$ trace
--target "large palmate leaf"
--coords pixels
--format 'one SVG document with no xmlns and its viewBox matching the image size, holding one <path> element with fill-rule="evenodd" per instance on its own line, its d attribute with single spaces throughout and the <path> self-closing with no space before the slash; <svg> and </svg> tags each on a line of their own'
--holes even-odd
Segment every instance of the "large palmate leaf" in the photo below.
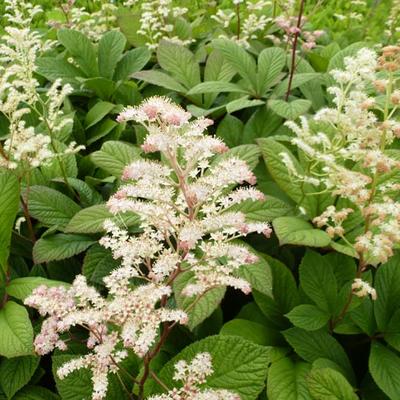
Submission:
<svg viewBox="0 0 400 400">
<path fill-rule="evenodd" d="M 141 47 L 130 50 L 124 54 L 116 66 L 114 76 L 114 80 L 123 80 L 127 79 L 134 73 L 139 71 L 146 65 L 149 60 L 151 56 L 150 51 L 145 47 Z"/>
<path fill-rule="evenodd" d="M 264 94 L 267 89 L 274 84 L 275 84 L 281 74 L 286 62 L 286 54 L 284 50 L 278 47 L 271 47 L 263 50 L 260 54 L 258 58 L 257 87 L 259 94 Z"/>
</svg>

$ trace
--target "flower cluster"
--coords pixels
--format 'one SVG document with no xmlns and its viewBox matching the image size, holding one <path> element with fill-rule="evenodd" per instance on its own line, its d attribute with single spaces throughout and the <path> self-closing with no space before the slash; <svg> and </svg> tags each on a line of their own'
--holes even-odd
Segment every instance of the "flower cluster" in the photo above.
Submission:
<svg viewBox="0 0 400 400">
<path fill-rule="evenodd" d="M 272 24 L 273 18 L 268 16 L 266 11 L 272 6 L 272 2 L 267 0 L 259 0 L 255 1 L 245 1 L 245 8 L 241 6 L 242 1 L 234 1 L 233 3 L 236 8 L 236 13 L 230 9 L 219 9 L 211 18 L 224 28 L 224 31 L 230 33 L 219 35 L 222 37 L 228 37 L 244 47 L 250 47 L 250 41 L 257 39 L 265 34 L 267 27 Z M 235 28 L 237 30 L 236 34 L 229 32 L 230 25 L 237 21 Z"/>
<path fill-rule="evenodd" d="M 167 40 L 184 45 L 189 44 L 193 41 L 189 38 L 184 40 L 174 34 L 174 24 L 176 19 L 186 14 L 188 10 L 187 8 L 177 7 L 173 7 L 172 0 L 147 0 L 140 3 L 140 27 L 137 34 L 145 39 L 147 47 L 152 50 L 156 50 L 160 41 L 163 40 Z M 129 2 L 125 5 L 128 5 L 133 2 Z"/>
<path fill-rule="evenodd" d="M 40 8 L 34 7 L 29 3 L 12 0 L 6 0 L 9 22 L 16 24 L 5 27 L 6 33 L 3 37 L 4 41 L 0 46 L 0 110 L 7 118 L 9 122 L 9 136 L 0 148 L 0 166 L 11 169 L 17 168 L 18 165 L 22 165 L 26 168 L 33 168 L 45 164 L 58 155 L 52 143 L 51 135 L 56 134 L 67 124 L 72 123 L 71 119 L 64 117 L 60 109 L 66 96 L 71 93 L 72 89 L 69 85 L 62 86 L 60 80 L 56 80 L 48 90 L 45 96 L 40 96 L 37 89 L 39 84 L 35 76 L 36 67 L 35 63 L 39 54 L 49 48 L 50 44 L 47 42 L 43 43 L 39 34 L 30 30 L 29 25 L 33 16 L 40 12 Z M 37 114 L 43 123 L 43 127 L 28 126 L 24 117 L 32 113 Z M 80 150 L 72 142 L 66 153 Z"/>
<path fill-rule="evenodd" d="M 342 225 L 343 221 L 347 218 L 349 214 L 353 212 L 354 210 L 350 208 L 345 208 L 338 211 L 337 212 L 336 207 L 331 205 L 327 207 L 327 209 L 319 216 L 314 218 L 313 222 L 316 226 L 320 228 L 326 226 L 326 231 L 331 238 L 337 236 L 343 237 L 344 233 L 345 233 L 344 229 Z"/>
<path fill-rule="evenodd" d="M 214 390 L 212 389 L 202 389 L 197 386 L 205 383 L 208 376 L 212 375 L 213 371 L 211 354 L 207 353 L 198 353 L 189 364 L 184 360 L 178 361 L 175 365 L 174 381 L 182 381 L 182 387 L 178 389 L 175 388 L 171 390 L 166 394 L 152 396 L 147 400 L 240 400 L 240 396 L 227 390 L 221 389 Z"/>
<path fill-rule="evenodd" d="M 369 295 L 370 295 L 372 300 L 376 300 L 377 298 L 377 294 L 375 289 L 370 286 L 368 282 L 366 282 L 359 278 L 356 278 L 352 284 L 352 288 L 353 294 L 357 296 L 358 297 L 365 297 Z"/>
<path fill-rule="evenodd" d="M 75 7 L 75 0 L 68 0 L 64 3 L 60 4 L 60 8 L 65 18 L 65 22 L 55 21 L 49 21 L 50 26 L 52 26 L 58 29 L 64 27 L 82 32 L 86 36 L 91 40 L 97 42 L 102 36 L 105 33 L 113 28 L 117 20 L 116 16 L 117 6 L 111 2 L 104 2 L 97 0 L 93 2 L 97 7 L 97 11 L 89 12 L 83 7 Z"/>
<path fill-rule="evenodd" d="M 354 246 L 363 263 L 375 265 L 385 262 L 392 254 L 394 245 L 400 241 L 399 231 L 400 227 L 399 209 L 400 205 L 394 198 L 399 186 L 391 179 L 400 166 L 400 162 L 386 149 L 400 133 L 400 125 L 393 117 L 400 103 L 399 91 L 396 87 L 397 79 L 394 74 L 399 70 L 400 48 L 396 46 L 388 46 L 383 49 L 380 57 L 373 51 L 365 48 L 358 51 L 356 56 L 344 58 L 344 69 L 331 70 L 331 74 L 335 84 L 327 90 L 332 96 L 332 107 L 321 109 L 310 121 L 301 116 L 300 123 L 286 122 L 295 134 L 292 141 L 311 161 L 311 175 L 302 177 L 296 172 L 296 177 L 317 186 L 322 185 L 334 195 L 347 199 L 360 209 L 364 222 L 365 232 L 357 237 Z M 339 211 L 340 217 L 338 222 L 336 211 L 330 208 L 315 220 L 318 226 L 328 225 L 328 218 L 335 224 L 327 229 L 332 235 L 343 234 L 341 225 L 343 210 Z M 375 87 L 375 92 L 370 88 Z"/>
<path fill-rule="evenodd" d="M 87 346 L 91 352 L 64 365 L 57 373 L 62 378 L 78 368 L 89 368 L 92 372 L 95 400 L 104 398 L 108 384 L 107 375 L 117 371 L 116 365 L 131 351 L 147 362 L 156 355 L 169 331 L 178 323 L 185 324 L 188 320 L 188 310 L 210 289 L 221 286 L 231 286 L 249 294 L 251 290 L 250 284 L 238 274 L 241 266 L 255 263 L 259 259 L 249 248 L 237 243 L 236 239 L 251 233 L 261 233 L 268 237 L 272 233 L 268 223 L 249 221 L 239 207 L 242 202 L 264 201 L 264 195 L 252 186 L 256 180 L 248 165 L 241 159 L 227 153 L 227 148 L 221 140 L 203 133 L 212 121 L 202 118 L 191 121 L 192 115 L 166 98 L 152 97 L 137 107 L 127 107 L 118 117 L 118 122 L 134 121 L 144 125 L 149 132 L 141 148 L 146 152 L 161 152 L 163 162 L 139 158 L 125 168 L 122 178 L 125 182 L 106 204 L 114 215 L 128 211 L 136 213 L 140 218 L 140 232 L 134 235 L 111 220 L 105 222 L 104 227 L 107 233 L 99 242 L 112 251 L 113 258 L 121 260 L 121 265 L 103 280 L 109 295 L 104 299 L 94 288 L 87 285 L 85 277 L 77 276 L 70 289 L 38 287 L 26 300 L 26 304 L 37 309 L 42 316 L 47 316 L 35 341 L 36 352 L 43 355 L 57 348 L 63 350 L 67 347 L 63 335 L 76 325 L 88 330 Z M 178 380 L 185 380 L 185 388 L 174 393 L 174 399 L 239 399 L 222 391 L 199 391 L 196 387 L 211 371 L 210 360 L 205 356 L 198 356 L 191 365 L 179 364 Z M 188 296 L 197 296 L 186 310 L 172 308 L 173 283 L 180 273 L 191 273 L 191 278 L 180 294 Z M 248 184 L 235 189 L 238 184 Z M 159 336 L 161 324 L 163 333 Z"/>
</svg>

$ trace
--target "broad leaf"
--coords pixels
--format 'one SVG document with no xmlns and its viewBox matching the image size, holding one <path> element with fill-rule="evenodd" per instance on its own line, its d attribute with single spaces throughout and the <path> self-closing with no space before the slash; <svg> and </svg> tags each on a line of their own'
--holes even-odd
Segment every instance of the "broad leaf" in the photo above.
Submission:
<svg viewBox="0 0 400 400">
<path fill-rule="evenodd" d="M 179 360 L 185 360 L 190 361 L 198 352 L 208 352 L 211 354 L 214 373 L 207 379 L 207 387 L 214 388 L 225 388 L 240 395 L 242 400 L 254 400 L 264 387 L 264 383 L 266 375 L 269 356 L 268 349 L 262 346 L 256 345 L 246 340 L 236 336 L 212 336 L 188 346 L 162 368 L 158 375 L 163 382 L 170 387 L 179 386 L 178 382 L 173 381 L 174 367 L 175 363 Z M 159 385 L 147 391 L 147 395 L 160 390 Z"/>
<path fill-rule="evenodd" d="M 133 161 L 139 158 L 141 151 L 136 147 L 130 144 L 118 141 L 107 141 L 102 146 L 100 150 L 91 154 L 91 158 L 95 165 L 105 170 L 105 171 L 118 178 L 122 175 L 123 169 Z"/>
<path fill-rule="evenodd" d="M 67 234 L 57 234 L 55 235 L 47 236 L 38 240 L 35 244 L 33 250 L 33 256 L 35 263 L 39 264 L 40 263 L 47 262 L 69 258 L 82 252 L 96 242 L 87 236 Z"/>
<path fill-rule="evenodd" d="M 117 215 L 113 215 L 107 208 L 106 204 L 99 204 L 81 210 L 72 218 L 66 228 L 65 232 L 76 233 L 91 233 L 104 232 L 104 222 L 107 220 L 111 220 L 118 225 L 122 222 L 126 226 L 132 226 L 139 223 L 139 216 L 131 212 L 121 213 Z"/>
<path fill-rule="evenodd" d="M 259 345 L 268 346 L 275 346 L 282 345 L 282 338 L 279 331 L 265 325 L 259 324 L 259 323 L 242 319 L 234 319 L 226 323 L 225 323 L 220 332 L 220 335 L 224 335 L 239 336 L 247 340 Z"/>
<path fill-rule="evenodd" d="M 313 362 L 320 358 L 325 358 L 334 362 L 340 366 L 346 374 L 346 378 L 353 382 L 354 380 L 354 374 L 349 360 L 344 350 L 336 339 L 331 336 L 326 332 L 320 331 L 308 331 L 298 328 L 291 328 L 283 333 L 287 341 L 294 349 L 298 355 L 308 362 Z"/>
<path fill-rule="evenodd" d="M 126 40 L 123 34 L 118 31 L 114 30 L 106 33 L 102 36 L 99 42 L 98 47 L 98 65 L 100 74 L 102 77 L 112 79 L 117 64 L 122 55 L 124 49 L 126 44 Z"/>
<path fill-rule="evenodd" d="M 400 399 L 400 359 L 398 355 L 378 342 L 372 342 L 369 360 L 369 370 L 375 382 L 384 393 L 388 395 L 390 399 Z"/>
<path fill-rule="evenodd" d="M 257 74 L 258 86 L 258 90 L 259 94 L 264 94 L 267 89 L 274 84 L 275 84 L 277 79 L 280 75 L 285 65 L 286 61 L 286 55 L 285 51 L 278 47 L 271 47 L 263 50 L 260 54 L 258 58 L 258 70 Z"/>
<path fill-rule="evenodd" d="M 54 81 L 57 79 L 64 79 L 68 81 L 74 80 L 78 77 L 82 77 L 83 75 L 82 71 L 78 68 L 69 62 L 65 59 L 61 58 L 49 57 L 42 57 L 36 60 L 37 69 L 37 73 L 43 76 L 50 81 Z"/>
<path fill-rule="evenodd" d="M 226 60 L 236 71 L 243 79 L 247 81 L 251 88 L 255 91 L 257 86 L 256 77 L 256 64 L 252 56 L 242 47 L 238 44 L 233 41 L 226 39 L 218 39 L 213 41 L 213 46 L 221 52 Z"/>
<path fill-rule="evenodd" d="M 267 394 L 269 400 L 310 400 L 312 399 L 307 388 L 306 377 L 312 367 L 309 364 L 304 362 L 294 362 L 286 357 L 272 363 L 269 369 L 268 374 Z"/>
<path fill-rule="evenodd" d="M 5 272 L 7 269 L 7 262 L 9 254 L 9 248 L 11 240 L 11 236 L 14 223 L 19 206 L 19 199 L 20 191 L 18 179 L 15 175 L 8 171 L 0 171 L 0 189 L 1 187 L 0 196 L 0 266 Z"/>
<path fill-rule="evenodd" d="M 313 368 L 309 375 L 307 377 L 308 388 L 313 399 L 318 400 L 357 400 L 358 398 L 352 387 L 344 377 L 338 372 L 329 368 Z"/>
<path fill-rule="evenodd" d="M 337 284 L 331 263 L 327 259 L 315 252 L 307 251 L 301 262 L 299 273 L 300 273 L 300 283 L 302 288 L 308 297 L 313 300 L 316 305 L 328 313 L 334 313 L 337 299 Z"/>
<path fill-rule="evenodd" d="M 30 295 L 34 289 L 38 287 L 43 285 L 49 287 L 68 286 L 68 284 L 64 282 L 60 281 L 52 280 L 42 277 L 24 277 L 11 280 L 9 284 L 6 288 L 7 294 L 15 298 L 23 301 L 26 297 Z"/>
<path fill-rule="evenodd" d="M 248 91 L 242 88 L 238 85 L 234 83 L 219 81 L 208 81 L 206 82 L 200 83 L 193 87 L 188 93 L 189 95 L 193 94 L 214 93 L 226 92 L 239 93 L 248 93 Z"/>
<path fill-rule="evenodd" d="M 309 100 L 301 99 L 297 99 L 289 102 L 282 100 L 270 100 L 267 105 L 278 115 L 286 119 L 290 120 L 294 120 L 307 112 L 311 105 L 311 103 Z"/>
<path fill-rule="evenodd" d="M 98 76 L 99 72 L 98 70 L 96 52 L 94 47 L 88 38 L 81 32 L 70 29 L 60 29 L 57 36 L 59 41 L 68 51 L 71 54 L 87 77 L 93 77 Z"/>
<path fill-rule="evenodd" d="M 328 234 L 321 230 L 313 228 L 311 224 L 304 220 L 296 217 L 285 216 L 277 218 L 273 221 L 273 227 L 281 245 L 289 244 L 294 245 L 298 245 L 314 247 L 325 247 L 330 244 L 331 240 Z"/>
<path fill-rule="evenodd" d="M 18 357 L 10 359 L 3 359 L 0 364 L 0 386 L 6 395 L 8 399 L 13 398 L 14 394 L 29 382 L 38 366 L 39 365 L 40 357 L 32 356 L 25 356 L 23 357 Z"/>
<path fill-rule="evenodd" d="M 330 314 L 325 311 L 321 310 L 317 307 L 313 305 L 303 304 L 296 307 L 286 315 L 294 326 L 307 330 L 312 331 L 317 330 L 323 327 L 327 323 L 330 318 Z"/>
<path fill-rule="evenodd" d="M 0 355 L 8 358 L 34 354 L 33 353 L 33 330 L 28 313 L 24 306 L 22 306 L 12 301 L 8 301 L 0 311 Z"/>
<path fill-rule="evenodd" d="M 150 83 L 154 85 L 163 87 L 170 90 L 175 91 L 179 93 L 186 93 L 187 89 L 183 86 L 176 80 L 165 73 L 157 70 L 147 70 L 134 73 L 132 76 L 136 79 L 144 81 Z"/>
<path fill-rule="evenodd" d="M 120 80 L 125 80 L 129 78 L 132 74 L 139 71 L 146 65 L 149 60 L 151 56 L 150 51 L 145 47 L 141 47 L 130 50 L 126 52 L 118 63 L 116 67 L 113 79 L 117 81 Z"/>
<path fill-rule="evenodd" d="M 374 311 L 376 320 L 379 330 L 385 332 L 390 321 L 398 309 L 398 305 L 400 304 L 400 255 L 394 255 L 388 262 L 381 266 L 379 268 L 376 274 L 375 281 L 375 288 L 378 294 L 377 299 L 374 303 Z"/>
<path fill-rule="evenodd" d="M 114 109 L 115 105 L 111 103 L 103 101 L 101 101 L 97 103 L 87 112 L 85 119 L 85 125 L 86 129 L 90 128 L 91 127 L 100 121 L 108 114 Z"/>
<path fill-rule="evenodd" d="M 194 55 L 185 46 L 168 41 L 163 40 L 160 43 L 157 50 L 157 58 L 158 62 L 163 69 L 171 73 L 175 79 L 189 89 L 200 83 L 200 70 L 199 65 L 195 60 Z"/>
<path fill-rule="evenodd" d="M 29 204 L 29 211 L 31 216 L 48 226 L 56 225 L 62 227 L 67 225 L 69 221 L 81 208 L 67 196 L 53 189 L 43 186 L 32 186 L 29 192 L 29 196 L 28 200 Z"/>
</svg>

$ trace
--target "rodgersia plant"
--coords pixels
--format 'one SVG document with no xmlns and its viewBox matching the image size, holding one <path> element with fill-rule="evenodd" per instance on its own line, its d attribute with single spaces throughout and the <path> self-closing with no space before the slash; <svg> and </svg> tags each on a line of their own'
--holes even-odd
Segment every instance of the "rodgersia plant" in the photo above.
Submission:
<svg viewBox="0 0 400 400">
<path fill-rule="evenodd" d="M 289 168 L 297 178 L 320 187 L 348 201 L 351 208 L 330 206 L 322 215 L 313 220 L 318 227 L 326 227 L 328 233 L 332 238 L 339 237 L 345 245 L 352 247 L 359 260 L 359 274 L 370 265 L 376 266 L 387 261 L 393 254 L 393 249 L 400 241 L 400 206 L 397 197 L 399 187 L 396 181 L 396 174 L 400 165 L 397 150 L 390 148 L 400 133 L 400 124 L 394 119 L 400 103 L 400 93 L 397 88 L 400 50 L 398 46 L 386 46 L 379 57 L 373 50 L 362 48 L 354 57 L 344 57 L 344 69 L 337 69 L 330 71 L 335 84 L 327 90 L 332 96 L 332 107 L 321 109 L 311 120 L 302 116 L 300 124 L 290 122 L 286 123 L 296 135 L 292 141 L 310 162 L 309 175 L 300 177 L 293 165 L 289 162 Z M 352 238 L 347 238 L 342 223 L 355 210 L 360 211 L 362 226 Z"/>
<path fill-rule="evenodd" d="M 110 220 L 105 223 L 107 234 L 99 242 L 111 250 L 114 258 L 122 261 L 121 265 L 103 280 L 109 295 L 105 298 L 87 284 L 84 276 L 77 276 L 70 289 L 38 287 L 24 303 L 37 309 L 45 317 L 40 334 L 35 339 L 36 352 L 43 355 L 57 348 L 63 351 L 67 345 L 62 335 L 76 325 L 88 330 L 87 348 L 91 351 L 86 355 L 72 360 L 58 370 L 58 377 L 63 378 L 76 369 L 88 368 L 92 371 L 93 399 L 102 399 L 106 395 L 109 374 L 118 373 L 118 363 L 128 356 L 128 350 L 134 352 L 143 361 L 143 373 L 138 383 L 138 398 L 143 399 L 143 389 L 150 372 L 150 362 L 159 352 L 174 326 L 187 323 L 190 310 L 210 289 L 222 286 L 231 286 L 247 294 L 251 291 L 251 285 L 239 275 L 239 267 L 256 262 L 258 257 L 246 247 L 236 243 L 237 238 L 253 233 L 261 233 L 268 237 L 271 231 L 268 223 L 247 222 L 245 214 L 235 209 L 241 202 L 263 200 L 265 195 L 251 186 L 257 182 L 246 162 L 228 153 L 224 143 L 219 139 L 205 134 L 206 129 L 213 121 L 203 118 L 192 120 L 190 114 L 166 98 L 154 97 L 144 101 L 140 106 L 125 108 L 118 117 L 119 122 L 134 121 L 146 127 L 148 134 L 142 146 L 145 153 L 160 153 L 160 160 L 140 159 L 127 166 L 122 176 L 124 183 L 106 204 L 114 215 L 128 211 L 136 213 L 140 218 L 140 233 L 133 235 Z M 168 394 L 154 399 L 236 399 L 240 397 L 223 391 L 200 391 L 196 388 L 211 372 L 211 361 L 207 355 L 195 357 L 191 365 L 178 362 L 176 379 L 184 381 L 184 388 L 173 390 Z M 180 294 L 194 299 L 185 310 L 173 307 L 174 282 L 181 273 L 192 274 L 192 278 Z M 234 189 L 238 185 L 247 185 Z"/>
<path fill-rule="evenodd" d="M 8 119 L 8 136 L 4 143 L 0 145 L 0 167 L 14 169 L 20 166 L 23 171 L 43 165 L 55 158 L 61 156 L 54 144 L 54 140 L 58 132 L 66 125 L 72 122 L 60 109 L 66 96 L 72 92 L 71 85 L 62 85 L 60 79 L 56 80 L 43 97 L 38 91 L 39 83 L 35 75 L 37 56 L 51 47 L 51 42 L 43 42 L 39 34 L 31 29 L 32 18 L 41 11 L 40 7 L 27 2 L 16 0 L 6 0 L 7 18 L 11 25 L 5 28 L 6 33 L 0 46 L 0 63 L 0 112 Z M 43 126 L 30 126 L 25 118 L 30 115 L 39 119 Z M 65 153 L 73 152 L 81 149 L 75 147 L 75 143 L 71 143 Z"/>
</svg>

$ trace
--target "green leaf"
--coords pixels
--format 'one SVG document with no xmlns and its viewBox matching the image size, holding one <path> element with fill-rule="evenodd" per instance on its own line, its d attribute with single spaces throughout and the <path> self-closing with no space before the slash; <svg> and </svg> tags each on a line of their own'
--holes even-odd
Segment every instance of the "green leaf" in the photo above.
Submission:
<svg viewBox="0 0 400 400">
<path fill-rule="evenodd" d="M 290 120 L 294 120 L 307 112 L 311 105 L 311 101 L 303 99 L 297 99 L 289 102 L 282 100 L 270 100 L 267 105 L 278 115 L 286 119 Z"/>
<path fill-rule="evenodd" d="M 92 239 L 82 235 L 62 234 L 57 234 L 55 235 L 47 236 L 38 240 L 35 244 L 33 250 L 33 257 L 36 264 L 69 258 L 82 252 L 95 243 Z"/>
<path fill-rule="evenodd" d="M 327 233 L 318 229 L 314 229 L 310 223 L 300 218 L 287 216 L 276 218 L 273 222 L 273 227 L 281 245 L 289 244 L 294 245 L 298 245 L 314 247 L 325 247 L 330 244 L 331 240 Z"/>
<path fill-rule="evenodd" d="M 320 78 L 321 74 L 317 73 L 313 72 L 315 73 L 295 73 L 292 80 L 291 89 L 292 90 L 305 84 L 311 81 L 317 82 Z M 284 79 L 279 85 L 277 85 L 273 92 L 274 96 L 279 97 L 284 96 L 288 88 L 289 78 Z"/>
<path fill-rule="evenodd" d="M 0 311 L 0 355 L 9 358 L 33 354 L 33 330 L 28 313 L 24 306 L 22 306 L 12 301 L 8 301 Z"/>
<path fill-rule="evenodd" d="M 102 138 L 106 136 L 111 132 L 112 132 L 115 127 L 119 125 L 118 124 L 117 122 L 107 117 L 100 122 L 95 126 L 88 131 L 87 134 L 88 138 L 87 139 L 87 145 L 90 145 Z"/>
<path fill-rule="evenodd" d="M 124 168 L 132 162 L 140 157 L 141 150 L 130 144 L 119 141 L 107 141 L 102 145 L 101 150 L 91 153 L 91 159 L 95 165 L 103 169 L 110 174 L 118 178 L 122 175 Z"/>
<path fill-rule="evenodd" d="M 65 230 L 67 233 L 93 233 L 104 232 L 104 221 L 110 219 L 115 223 L 120 224 L 122 220 L 126 226 L 133 226 L 139 223 L 139 216 L 131 212 L 118 214 L 117 216 L 113 215 L 107 208 L 106 204 L 99 204 L 81 210 L 71 219 Z"/>
<path fill-rule="evenodd" d="M 256 344 L 266 346 L 276 346 L 282 344 L 282 338 L 278 331 L 274 329 L 261 324 L 243 319 L 234 319 L 224 324 L 220 332 L 220 335 L 224 335 L 239 336 Z"/>
<path fill-rule="evenodd" d="M 40 357 L 32 356 L 25 356 L 23 357 L 18 357 L 10 359 L 3 359 L 0 364 L 0 384 L 1 388 L 9 399 L 13 398 L 14 394 L 29 382 L 38 366 L 39 365 Z"/>
<path fill-rule="evenodd" d="M 400 399 L 400 360 L 399 356 L 378 342 L 374 341 L 371 346 L 371 350 L 369 360 L 369 370 L 374 380 L 381 390 L 392 399 Z"/>
<path fill-rule="evenodd" d="M 212 42 L 214 48 L 219 50 L 223 55 L 226 60 L 235 70 L 250 86 L 254 91 L 257 87 L 256 76 L 256 64 L 252 56 L 245 51 L 242 47 L 233 41 L 225 39 L 217 39 Z"/>
<path fill-rule="evenodd" d="M 306 194 L 310 186 L 305 184 L 304 184 L 290 174 L 287 167 L 282 158 L 282 153 L 285 153 L 291 160 L 295 169 L 301 175 L 305 174 L 301 166 L 297 160 L 285 146 L 270 138 L 264 138 L 257 141 L 260 147 L 267 169 L 275 181 L 282 190 L 300 206 L 304 208 L 308 214 L 312 217 L 316 214 L 317 204 L 315 196 L 307 196 Z M 310 188 L 310 192 L 315 191 Z"/>
<path fill-rule="evenodd" d="M 320 358 L 325 358 L 334 362 L 341 367 L 346 374 L 346 378 L 350 379 L 350 381 L 354 381 L 354 374 L 349 360 L 344 350 L 337 340 L 331 336 L 327 332 L 319 331 L 307 331 L 296 327 L 287 330 L 283 332 L 286 339 L 300 357 L 309 362 L 313 362 Z"/>
<path fill-rule="evenodd" d="M 247 200 L 240 203 L 236 204 L 229 208 L 229 211 L 237 211 L 241 212 L 245 214 L 247 219 L 251 221 L 271 221 L 278 217 L 287 215 L 292 213 L 293 211 L 292 207 L 286 203 L 280 200 L 270 196 L 267 196 L 265 200 L 261 201 L 257 201 Z"/>
<path fill-rule="evenodd" d="M 147 47 L 142 47 L 130 50 L 126 52 L 118 63 L 116 67 L 113 79 L 116 81 L 121 80 L 125 80 L 129 78 L 132 74 L 139 71 L 146 65 L 150 58 L 151 54 Z"/>
<path fill-rule="evenodd" d="M 99 244 L 95 244 L 87 251 L 84 259 L 82 269 L 82 273 L 87 277 L 88 281 L 98 284 L 103 285 L 103 278 L 108 275 L 109 275 L 111 271 L 120 265 L 119 261 L 114 259 L 110 250 L 106 249 Z"/>
<path fill-rule="evenodd" d="M 126 44 L 126 40 L 123 34 L 118 31 L 114 30 L 106 33 L 102 36 L 99 42 L 98 47 L 98 64 L 100 75 L 106 78 L 112 79 L 116 66 L 118 62 L 121 57 Z"/>
<path fill-rule="evenodd" d="M 111 103 L 103 101 L 99 101 L 90 109 L 86 115 L 85 120 L 85 128 L 87 129 L 91 127 L 100 121 L 108 114 L 114 109 L 115 105 Z"/>
<path fill-rule="evenodd" d="M 49 287 L 68 286 L 65 282 L 53 280 L 41 277 L 23 277 L 11 280 L 9 284 L 6 288 L 7 294 L 15 298 L 23 301 L 26 297 L 30 295 L 34 289 L 42 285 Z"/>
<path fill-rule="evenodd" d="M 42 399 L 49 400 L 59 400 L 60 398 L 59 396 L 47 389 L 41 386 L 30 386 L 30 385 L 25 387 L 21 390 L 14 396 L 12 400 L 44 400 Z"/>
<path fill-rule="evenodd" d="M 386 263 L 380 266 L 375 277 L 375 288 L 378 294 L 377 299 L 374 303 L 374 311 L 377 324 L 379 330 L 385 332 L 387 329 L 389 323 L 397 310 L 400 303 L 400 285 L 398 284 L 400 281 L 400 256 L 398 253 Z"/>
<path fill-rule="evenodd" d="M 230 114 L 226 114 L 222 121 L 218 125 L 216 133 L 217 136 L 222 138 L 227 146 L 231 147 L 231 148 L 236 146 L 242 143 L 243 125 L 242 121 L 238 118 Z"/>
<path fill-rule="evenodd" d="M 268 374 L 267 394 L 269 400 L 311 400 L 311 397 L 307 388 L 306 377 L 311 368 L 309 364 L 302 362 L 294 362 L 288 358 L 285 357 L 273 363 L 269 369 Z"/>
<path fill-rule="evenodd" d="M 80 67 L 87 77 L 95 77 L 99 75 L 96 56 L 96 52 L 94 47 L 88 38 L 81 32 L 69 29 L 60 29 L 57 34 L 59 42 L 66 48 Z"/>
<path fill-rule="evenodd" d="M 94 189 L 90 185 L 83 181 L 75 178 L 67 178 L 69 185 L 79 194 L 80 202 L 83 206 L 87 207 L 91 205 L 96 204 L 103 202 L 102 196 Z M 64 183 L 64 179 L 57 179 L 58 182 Z"/>
<path fill-rule="evenodd" d="M 79 77 L 83 77 L 82 71 L 72 64 L 66 60 L 62 58 L 50 57 L 42 57 L 36 60 L 37 69 L 37 73 L 43 76 L 50 81 L 54 81 L 57 79 L 74 80 Z"/>
<path fill-rule="evenodd" d="M 213 93 L 228 92 L 239 93 L 243 93 L 245 94 L 249 92 L 238 85 L 234 83 L 219 81 L 208 81 L 206 82 L 200 83 L 193 87 L 187 94 L 190 95 L 194 94 Z"/>
<path fill-rule="evenodd" d="M 317 330 L 325 326 L 330 318 L 330 314 L 324 311 L 313 305 L 303 304 L 296 307 L 286 315 L 293 324 L 294 325 L 300 328 L 311 331 Z"/>
<path fill-rule="evenodd" d="M 173 381 L 174 367 L 175 363 L 179 360 L 185 360 L 190 361 L 198 352 L 207 352 L 211 354 L 214 373 L 207 380 L 207 387 L 212 388 L 227 389 L 240 395 L 241 400 L 254 400 L 264 387 L 264 383 L 266 375 L 269 356 L 268 348 L 254 344 L 246 340 L 236 336 L 221 336 L 212 336 L 198 342 L 193 343 L 187 347 L 165 365 L 158 374 L 159 377 L 167 386 L 172 387 L 179 385 L 177 382 Z M 148 389 L 146 395 L 148 395 L 160 390 L 158 385 L 154 388 Z"/>
<path fill-rule="evenodd" d="M 252 107 L 263 105 L 265 104 L 265 100 L 259 100 L 255 99 L 251 100 L 248 99 L 248 96 L 247 96 L 234 100 L 226 104 L 226 109 L 228 113 L 233 113 L 242 109 Z"/>
<path fill-rule="evenodd" d="M 96 77 L 94 78 L 90 78 L 83 81 L 82 87 L 89 90 L 93 91 L 96 96 L 103 100 L 108 100 L 114 93 L 116 89 L 116 84 L 112 80 L 101 77 Z"/>
<path fill-rule="evenodd" d="M 222 54 L 217 50 L 213 50 L 210 54 L 208 58 L 204 70 L 204 81 L 208 81 L 229 82 L 236 73 L 230 64 L 226 62 Z M 211 93 L 204 96 L 204 103 L 206 108 L 210 107 L 216 98 L 218 94 L 216 93 Z"/>
<path fill-rule="evenodd" d="M 267 89 L 271 86 L 275 84 L 281 73 L 286 63 L 286 54 L 284 50 L 278 47 L 271 47 L 263 50 L 260 54 L 258 58 L 258 73 L 257 71 L 258 90 L 259 94 L 264 94 Z"/>
<path fill-rule="evenodd" d="M 308 297 L 313 300 L 315 304 L 323 310 L 329 313 L 333 313 L 335 310 L 337 298 L 337 284 L 331 263 L 324 257 L 315 252 L 307 251 L 302 260 L 299 271 L 300 277 L 300 282 L 301 286 Z"/>
<path fill-rule="evenodd" d="M 155 70 L 147 70 L 143 71 L 137 72 L 132 75 L 133 78 L 147 82 L 157 86 L 160 86 L 170 90 L 175 91 L 179 93 L 186 93 L 187 89 L 178 82 L 178 81 L 171 77 L 166 73 Z"/>
<path fill-rule="evenodd" d="M 182 291 L 193 278 L 193 273 L 188 270 L 187 272 L 180 274 L 174 282 L 174 288 L 175 298 L 178 308 L 182 309 L 186 309 L 194 303 L 196 304 L 191 307 L 189 313 L 188 311 L 189 320 L 187 325 L 189 329 L 193 330 L 198 325 L 211 315 L 220 304 L 225 294 L 226 289 L 223 287 L 214 288 L 205 294 L 197 301 L 196 295 L 190 297 L 182 295 Z"/>
<path fill-rule="evenodd" d="M 36 185 L 30 188 L 28 200 L 29 204 L 29 211 L 31 216 L 48 226 L 56 225 L 62 227 L 67 225 L 69 221 L 81 208 L 67 196 L 53 189 L 43 186 Z"/>
<path fill-rule="evenodd" d="M 15 175 L 8 171 L 0 171 L 0 186 L 1 190 L 0 195 L 0 266 L 4 272 L 8 269 L 7 264 L 10 248 L 11 236 L 14 223 L 19 206 L 19 198 L 20 192 L 18 179 Z"/>
<path fill-rule="evenodd" d="M 246 265 L 241 266 L 238 271 L 237 275 L 250 283 L 252 289 L 256 290 L 264 294 L 270 295 L 272 288 L 272 278 L 269 264 L 264 258 L 260 256 L 258 262 L 252 264 Z M 257 253 L 247 245 L 250 251 L 251 249 L 257 256 Z M 242 245 L 246 246 L 246 242 L 242 242 Z"/>
<path fill-rule="evenodd" d="M 331 368 L 313 368 L 309 375 L 307 377 L 308 388 L 313 399 L 318 400 L 357 400 L 358 398 L 352 387 L 343 376 L 343 375 Z"/>
<path fill-rule="evenodd" d="M 157 59 L 160 66 L 165 70 L 171 73 L 175 79 L 185 86 L 188 89 L 193 87 L 200 83 L 200 70 L 199 65 L 195 60 L 194 55 L 185 46 L 171 42 L 171 41 L 162 40 L 159 44 L 157 51 Z"/>
</svg>

